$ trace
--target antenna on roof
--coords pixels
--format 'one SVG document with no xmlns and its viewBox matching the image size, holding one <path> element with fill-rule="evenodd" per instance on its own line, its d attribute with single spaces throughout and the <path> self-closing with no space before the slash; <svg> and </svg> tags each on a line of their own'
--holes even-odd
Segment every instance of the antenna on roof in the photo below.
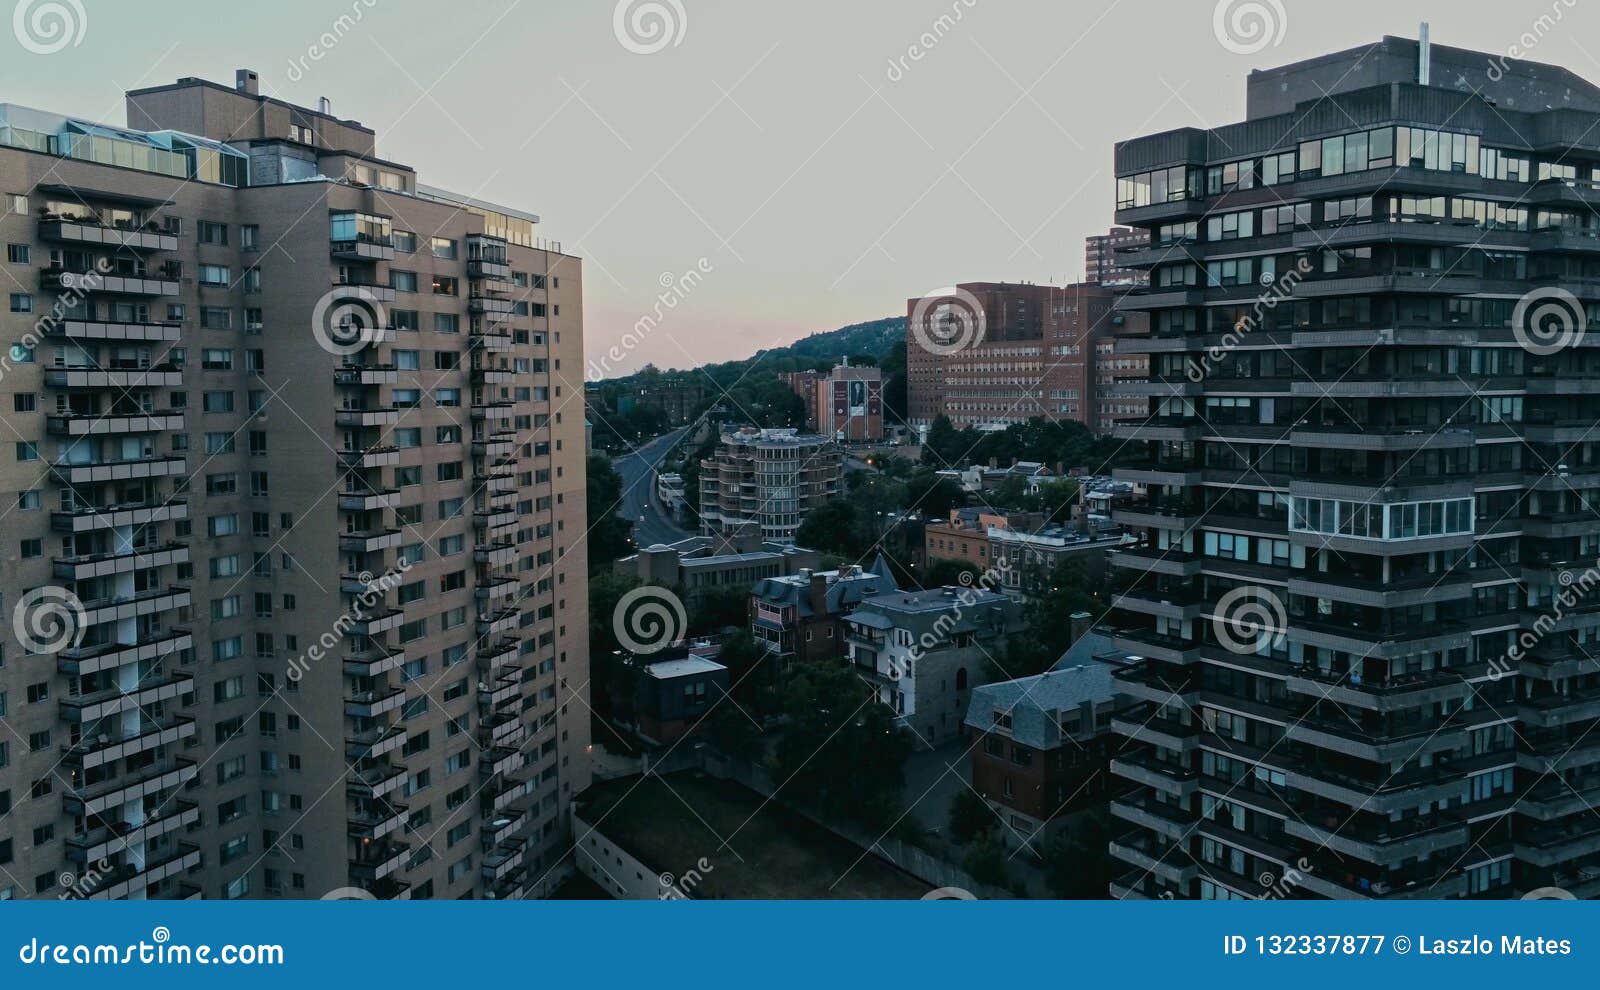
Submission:
<svg viewBox="0 0 1600 990">
<path fill-rule="evenodd" d="M 1422 22 L 1420 26 L 1419 37 L 1418 70 L 1418 83 L 1423 86 L 1430 85 L 1431 65 L 1431 54 L 1430 27 L 1428 22 Z"/>
</svg>

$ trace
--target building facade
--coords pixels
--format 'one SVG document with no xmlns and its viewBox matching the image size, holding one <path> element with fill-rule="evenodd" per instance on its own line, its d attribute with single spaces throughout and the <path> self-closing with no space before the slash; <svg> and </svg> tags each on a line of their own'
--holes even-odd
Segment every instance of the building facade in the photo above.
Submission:
<svg viewBox="0 0 1600 990">
<path fill-rule="evenodd" d="M 821 435 L 839 442 L 865 442 L 881 440 L 884 435 L 883 383 L 881 369 L 869 366 L 853 367 L 846 364 L 837 367 L 815 383 L 814 407 L 808 415 L 814 429 Z"/>
<path fill-rule="evenodd" d="M 757 584 L 751 594 L 751 633 L 776 673 L 796 662 L 809 663 L 840 660 L 845 654 L 845 619 L 868 597 L 893 591 L 897 587 L 885 561 L 880 557 L 870 571 L 855 566 L 829 571 L 802 569 L 796 574 L 764 579 Z"/>
<path fill-rule="evenodd" d="M 802 434 L 793 429 L 757 429 L 748 427 L 723 435 L 712 456 L 701 461 L 699 517 L 705 534 L 733 533 L 754 523 L 763 541 L 792 544 L 805 514 L 842 492 L 842 456 L 838 447 L 824 437 Z"/>
<path fill-rule="evenodd" d="M 997 430 L 1035 418 L 1077 420 L 1092 429 L 1097 428 L 1096 342 L 1108 334 L 1118 317 L 1112 309 L 1119 290 L 1097 285 L 1046 286 L 1004 283 L 963 283 L 952 297 L 908 299 L 907 365 L 909 418 L 911 426 L 926 426 L 944 414 L 959 428 Z M 963 337 L 950 328 L 961 324 L 970 328 Z M 942 343 L 947 337 L 962 341 L 960 345 Z M 981 325 L 981 336 L 971 329 Z"/>
<path fill-rule="evenodd" d="M 3 325 L 10 361 L 0 385 L 11 441 L 0 474 L 18 509 L 0 520 L 8 640 L 54 602 L 67 634 L 5 643 L 0 709 L 13 733 L 0 744 L 0 844 L 8 850 L 0 896 L 120 898 L 311 898 L 352 886 L 382 897 L 518 897 L 542 892 L 570 847 L 561 812 L 587 784 L 588 713 L 560 685 L 587 683 L 581 263 L 536 239 L 534 216 L 420 185 L 411 168 L 376 157 L 374 132 L 357 123 L 261 96 L 254 73 L 241 71 L 233 88 L 192 78 L 127 94 L 128 129 L 11 106 L 0 107 L 0 181 L 8 206 L 0 223 L 14 288 Z"/>
<path fill-rule="evenodd" d="M 1147 419 L 1118 428 L 1149 459 L 1116 475 L 1148 488 L 1146 501 L 1114 512 L 1141 540 L 1114 557 L 1135 584 L 1117 603 L 1118 647 L 1147 659 L 1119 677 L 1119 689 L 1144 703 L 1115 727 L 1128 739 L 1116 770 L 1136 790 L 1112 807 L 1129 831 L 1112 846 L 1128 870 L 1112 886 L 1116 897 L 1260 897 L 1259 874 L 1302 874 L 1296 897 L 1510 897 L 1552 885 L 1586 898 L 1600 892 L 1600 837 L 1587 806 L 1600 774 L 1600 751 L 1588 737 L 1600 717 L 1600 686 L 1587 660 L 1600 629 L 1592 572 L 1600 548 L 1595 389 L 1600 377 L 1591 335 L 1547 339 L 1525 301 L 1565 303 L 1569 328 L 1600 316 L 1600 232 L 1593 208 L 1600 183 L 1600 89 L 1564 69 L 1468 51 L 1387 37 L 1376 44 L 1250 75 L 1247 120 L 1212 131 L 1185 129 L 1125 141 L 1116 148 L 1117 222 L 1150 230 L 1153 246 L 1124 262 L 1151 271 L 1151 288 L 1126 300 L 1123 309 L 1149 314 L 1149 333 L 1119 339 L 1118 349 L 1151 356 L 1149 380 L 1127 389 L 1148 402 Z"/>
<path fill-rule="evenodd" d="M 1092 284 L 1130 286 L 1146 284 L 1147 272 L 1139 268 L 1125 267 L 1120 260 L 1123 253 L 1149 245 L 1149 231 L 1144 229 L 1115 226 L 1103 235 L 1090 235 L 1085 238 L 1085 281 Z"/>
<path fill-rule="evenodd" d="M 847 661 L 872 686 L 877 700 L 893 710 L 900 725 L 910 732 L 917 749 L 932 749 L 960 735 L 973 688 L 986 682 L 990 658 L 1003 656 L 1005 638 L 1020 631 L 1023 624 L 1020 606 L 1004 595 L 972 587 L 950 587 L 921 591 L 893 592 L 868 598 L 845 618 Z"/>
</svg>

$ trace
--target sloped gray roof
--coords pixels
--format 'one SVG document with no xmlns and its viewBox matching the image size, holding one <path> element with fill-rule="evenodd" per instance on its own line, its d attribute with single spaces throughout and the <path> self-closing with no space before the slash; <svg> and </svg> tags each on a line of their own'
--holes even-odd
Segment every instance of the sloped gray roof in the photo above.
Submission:
<svg viewBox="0 0 1600 990">
<path fill-rule="evenodd" d="M 1019 743 L 1040 750 L 1053 749 L 1061 744 L 1059 713 L 1076 711 L 1085 701 L 1103 705 L 1116 697 L 1112 676 L 1114 666 L 1105 662 L 1091 660 L 1086 663 L 1056 668 L 1041 675 L 974 687 L 965 720 L 965 725 L 980 731 L 990 731 L 994 726 L 995 711 L 1009 712 L 1013 720 L 1008 734 Z"/>
</svg>

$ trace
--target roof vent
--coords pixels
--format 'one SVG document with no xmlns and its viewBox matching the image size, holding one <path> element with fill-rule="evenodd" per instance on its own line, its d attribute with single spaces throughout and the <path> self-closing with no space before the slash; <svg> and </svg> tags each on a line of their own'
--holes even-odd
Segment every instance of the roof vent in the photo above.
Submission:
<svg viewBox="0 0 1600 990">
<path fill-rule="evenodd" d="M 236 74 L 236 90 L 249 95 L 259 95 L 259 76 L 256 71 L 248 69 L 237 69 Z"/>
</svg>

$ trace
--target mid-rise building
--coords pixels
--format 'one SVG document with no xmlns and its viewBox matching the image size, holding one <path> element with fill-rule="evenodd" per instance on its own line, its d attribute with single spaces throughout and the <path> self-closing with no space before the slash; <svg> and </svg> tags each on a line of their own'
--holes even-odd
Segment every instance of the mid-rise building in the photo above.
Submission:
<svg viewBox="0 0 1600 990">
<path fill-rule="evenodd" d="M 725 589 L 741 589 L 748 592 L 758 582 L 767 578 L 797 574 L 802 569 L 817 569 L 821 555 L 816 551 L 785 544 L 764 543 L 750 537 L 747 530 L 727 541 L 722 536 L 693 536 L 669 545 L 657 545 L 640 549 L 638 553 L 615 561 L 615 573 L 637 576 L 641 582 L 676 588 L 688 604 Z"/>
<path fill-rule="evenodd" d="M 840 494 L 842 482 L 842 453 L 828 438 L 800 433 L 793 429 L 760 429 L 747 427 L 722 435 L 716 449 L 701 463 L 699 516 L 704 534 L 731 533 L 750 525 L 758 526 L 762 541 L 792 544 L 806 513 Z"/>
<path fill-rule="evenodd" d="M 885 560 L 880 556 L 870 570 L 854 565 L 829 571 L 802 569 L 796 574 L 764 579 L 751 592 L 751 632 L 775 674 L 796 662 L 836 661 L 845 655 L 845 618 L 867 598 L 896 590 L 897 586 Z"/>
<path fill-rule="evenodd" d="M 0 743 L 0 898 L 312 898 L 352 886 L 384 898 L 509 898 L 542 893 L 571 847 L 563 812 L 588 783 L 587 628 L 582 383 L 553 369 L 583 367 L 581 262 L 537 237 L 535 215 L 422 185 L 411 168 L 377 156 L 375 132 L 355 122 L 260 95 L 256 74 L 241 70 L 234 88 L 193 78 L 127 93 L 127 128 L 9 105 L 0 106 L 0 225 L 12 286 L 2 326 L 10 358 L 0 385 L 8 433 L 0 480 L 13 506 L 0 520 L 6 638 L 0 700 L 8 731 Z"/>
<path fill-rule="evenodd" d="M 1295 897 L 1507 897 L 1558 886 L 1581 898 L 1600 894 L 1600 837 L 1590 805 L 1600 773 L 1600 687 L 1588 660 L 1600 632 L 1594 568 L 1600 547 L 1600 441 L 1600 366 L 1584 326 L 1599 316 L 1600 88 L 1560 67 L 1388 37 L 1373 44 L 1250 75 L 1245 122 L 1138 137 L 1116 146 L 1117 222 L 1150 230 L 1153 245 L 1124 262 L 1152 272 L 1150 288 L 1123 301 L 1123 310 L 1149 314 L 1149 334 L 1119 338 L 1118 349 L 1151 356 L 1149 380 L 1127 389 L 1149 402 L 1145 417 L 1118 429 L 1147 459 L 1116 474 L 1149 490 L 1143 503 L 1114 510 L 1141 542 L 1113 556 L 1134 584 L 1116 603 L 1117 647 L 1147 659 L 1119 675 L 1119 689 L 1143 705 L 1114 723 L 1126 739 L 1116 770 L 1135 790 L 1111 809 L 1127 830 L 1111 847 L 1127 870 L 1112 886 L 1116 897 L 1261 897 L 1260 875 L 1300 874 Z"/>
<path fill-rule="evenodd" d="M 958 428 L 996 430 L 1038 418 L 1075 420 L 1097 430 L 1096 342 L 1109 333 L 1118 318 L 1111 307 L 1120 290 L 1096 285 L 1049 286 L 1003 283 L 963 283 L 952 296 L 908 299 L 907 362 L 909 421 L 911 426 L 927 426 L 943 414 Z"/>
<path fill-rule="evenodd" d="M 1132 286 L 1147 283 L 1147 272 L 1139 268 L 1124 266 L 1120 259 L 1124 253 L 1148 246 L 1150 233 L 1146 229 L 1114 226 L 1105 234 L 1085 237 L 1085 281 L 1094 284 L 1116 286 Z"/>
<path fill-rule="evenodd" d="M 878 701 L 892 709 L 919 749 L 933 749 L 959 735 L 973 688 L 987 682 L 990 660 L 1004 657 L 1004 638 L 1022 631 L 1022 608 L 1007 596 L 977 587 L 948 587 L 922 591 L 896 591 L 867 598 L 845 618 L 847 658 L 853 669 L 872 685 Z"/>
<path fill-rule="evenodd" d="M 874 366 L 850 366 L 847 361 L 826 373 L 800 372 L 785 376 L 790 386 L 806 405 L 807 427 L 824 437 L 840 442 L 864 442 L 880 440 L 884 435 L 884 414 L 882 398 L 882 371 Z"/>
</svg>

